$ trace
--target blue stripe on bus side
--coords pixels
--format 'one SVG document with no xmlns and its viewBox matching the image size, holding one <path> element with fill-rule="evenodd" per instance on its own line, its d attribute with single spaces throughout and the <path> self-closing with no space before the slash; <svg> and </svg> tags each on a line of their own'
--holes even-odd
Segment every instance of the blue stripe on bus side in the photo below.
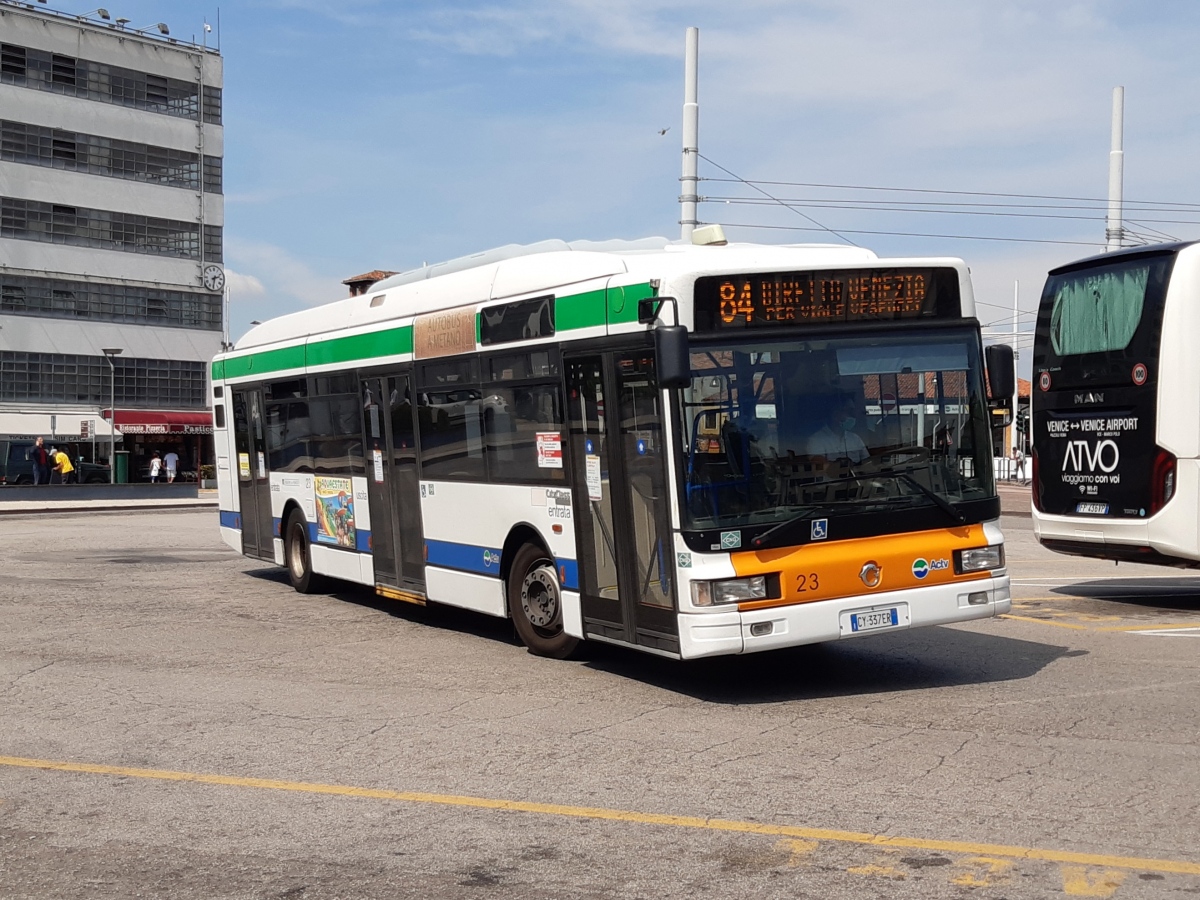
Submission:
<svg viewBox="0 0 1200 900">
<path fill-rule="evenodd" d="M 355 537 L 356 541 L 356 545 L 355 549 L 360 552 L 371 553 L 372 551 L 371 531 L 368 530 L 356 529 Z"/>
<path fill-rule="evenodd" d="M 282 537 L 282 519 L 277 517 L 273 517 L 273 536 L 278 538 Z"/>
<path fill-rule="evenodd" d="M 240 513 L 235 511 L 219 510 L 220 526 L 241 531 L 241 524 Z"/>
<path fill-rule="evenodd" d="M 426 539 L 425 544 L 427 564 L 434 566 L 496 577 L 500 576 L 500 562 L 501 554 L 499 549 Z"/>
</svg>

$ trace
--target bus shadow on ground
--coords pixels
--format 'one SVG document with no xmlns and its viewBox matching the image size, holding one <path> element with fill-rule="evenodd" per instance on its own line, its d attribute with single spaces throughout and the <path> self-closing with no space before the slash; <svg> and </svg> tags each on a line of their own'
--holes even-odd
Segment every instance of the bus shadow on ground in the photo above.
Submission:
<svg viewBox="0 0 1200 900">
<path fill-rule="evenodd" d="M 1031 678 L 1059 658 L 1083 655 L 1066 647 L 946 627 L 932 627 L 860 639 L 803 646 L 759 653 L 687 661 L 671 660 L 600 642 L 583 642 L 565 666 L 576 665 L 709 702 L 733 704 L 768 703 L 1015 681 Z M 525 654 L 510 621 L 436 603 L 422 607 L 384 598 L 363 587 L 340 584 L 322 595 L 426 627 L 511 645 L 516 653 Z M 274 568 L 247 570 L 247 575 L 288 585 L 286 571 Z"/>
<path fill-rule="evenodd" d="M 1066 647 L 933 626 L 916 631 L 843 642 L 831 642 L 752 654 L 681 662 L 637 655 L 635 651 L 613 647 L 586 645 L 586 664 L 596 669 L 639 680 L 674 692 L 715 703 L 750 704 L 922 690 L 944 687 L 1017 681 L 1030 678 L 1059 658 L 1082 655 Z"/>
<path fill-rule="evenodd" d="M 1070 597 L 1090 599 L 1136 607 L 1145 611 L 1161 611 L 1165 613 L 1179 611 L 1200 612 L 1200 577 L 1158 578 L 1140 578 L 1133 577 L 1125 579 L 1110 579 L 1079 582 L 1053 588 L 1050 593 Z"/>
</svg>

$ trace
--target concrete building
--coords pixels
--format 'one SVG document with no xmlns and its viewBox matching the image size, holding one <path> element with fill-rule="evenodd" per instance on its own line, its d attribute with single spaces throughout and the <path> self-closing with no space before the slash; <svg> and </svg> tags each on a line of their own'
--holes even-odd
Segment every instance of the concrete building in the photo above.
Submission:
<svg viewBox="0 0 1200 900">
<path fill-rule="evenodd" d="M 217 51 L 170 37 L 166 23 L 135 31 L 103 9 L 82 17 L 0 0 L 0 435 L 34 435 L 75 442 L 84 457 L 108 458 L 109 422 L 115 420 L 117 448 L 130 452 L 131 479 L 152 450 L 175 449 L 188 469 L 211 460 L 211 412 L 207 409 L 209 361 L 222 348 L 223 316 L 222 59 Z"/>
</svg>

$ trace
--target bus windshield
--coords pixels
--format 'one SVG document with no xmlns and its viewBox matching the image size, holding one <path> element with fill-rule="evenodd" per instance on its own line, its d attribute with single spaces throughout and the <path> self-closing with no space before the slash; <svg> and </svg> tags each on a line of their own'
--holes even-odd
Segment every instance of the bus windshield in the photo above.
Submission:
<svg viewBox="0 0 1200 900">
<path fill-rule="evenodd" d="M 1174 252 L 1159 252 L 1110 261 L 1093 261 L 1051 273 L 1042 294 L 1038 316 L 1033 365 L 1035 375 L 1049 373 L 1049 382 L 1054 388 L 1067 389 L 1107 387 L 1128 384 L 1131 366 L 1140 363 L 1148 366 L 1152 377 L 1156 366 L 1164 295 L 1175 257 Z"/>
<path fill-rule="evenodd" d="M 798 516 L 829 517 L 922 509 L 941 516 L 935 528 L 964 521 L 961 504 L 995 497 L 988 419 L 980 368 L 977 334 L 968 329 L 802 340 L 749 340 L 693 346 L 691 354 L 692 383 L 682 394 L 684 530 L 726 529 L 783 522 Z"/>
</svg>

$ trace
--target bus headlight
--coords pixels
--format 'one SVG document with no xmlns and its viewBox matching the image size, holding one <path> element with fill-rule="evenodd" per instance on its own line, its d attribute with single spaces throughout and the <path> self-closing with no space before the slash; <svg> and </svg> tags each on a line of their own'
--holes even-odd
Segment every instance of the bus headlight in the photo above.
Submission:
<svg viewBox="0 0 1200 900">
<path fill-rule="evenodd" d="M 721 604 L 735 603 L 768 598 L 768 589 L 767 576 L 755 576 L 715 581 L 692 581 L 691 586 L 693 605 L 700 607 L 705 607 Z"/>
<path fill-rule="evenodd" d="M 1003 545 L 997 544 L 984 547 L 955 551 L 954 556 L 956 573 L 961 574 L 1003 568 L 1004 564 L 1004 554 Z"/>
</svg>

